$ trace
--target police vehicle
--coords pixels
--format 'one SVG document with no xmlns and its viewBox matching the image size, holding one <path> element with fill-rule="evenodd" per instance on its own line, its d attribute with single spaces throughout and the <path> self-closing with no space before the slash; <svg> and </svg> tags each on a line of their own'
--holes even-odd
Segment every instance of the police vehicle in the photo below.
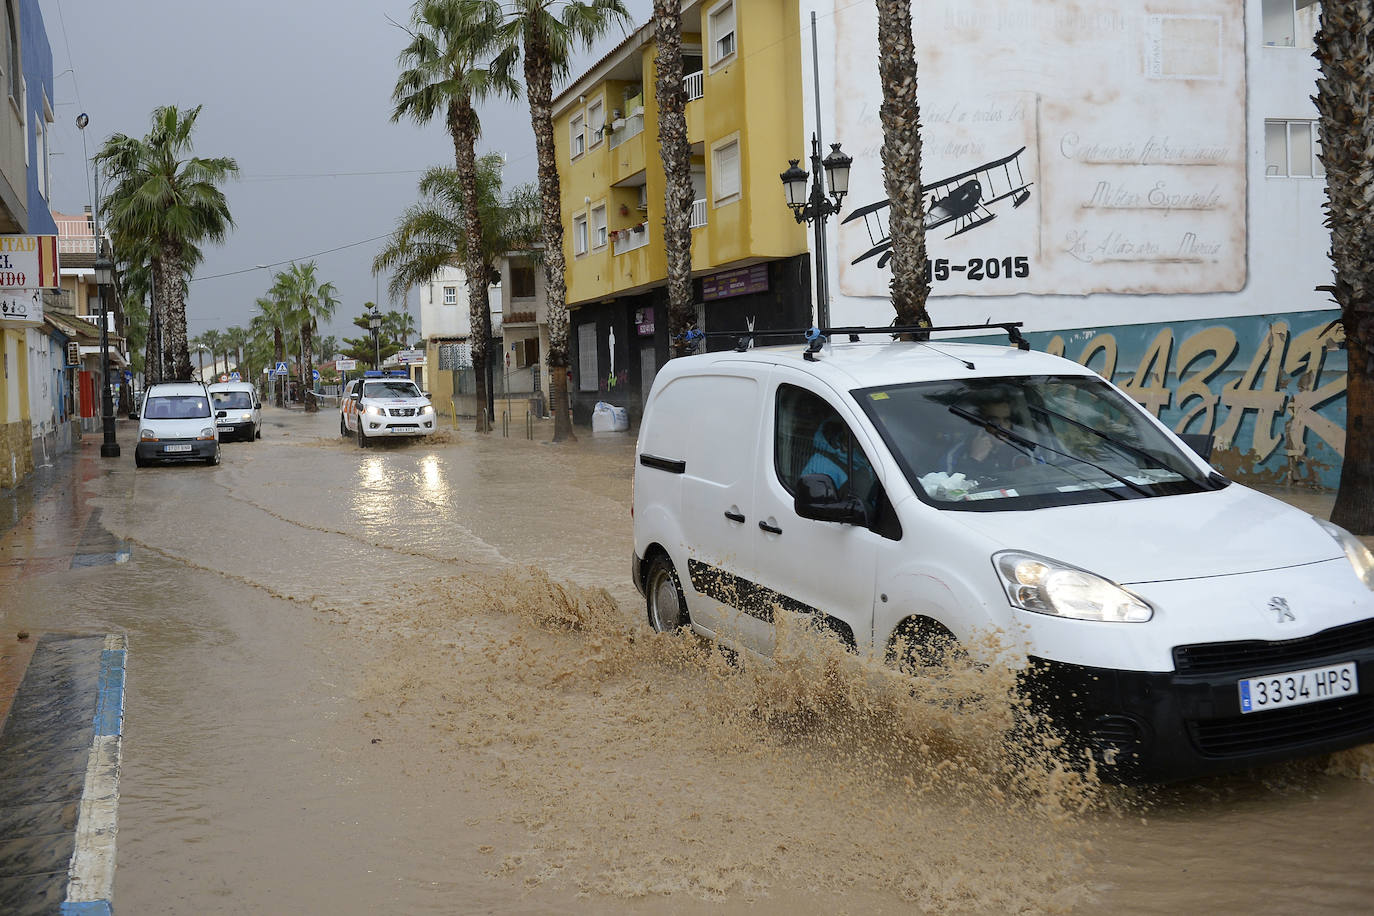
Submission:
<svg viewBox="0 0 1374 916">
<path fill-rule="evenodd" d="M 356 436 L 359 446 L 366 448 L 373 439 L 421 436 L 433 433 L 436 428 L 436 413 L 427 393 L 420 390 L 404 371 L 396 370 L 389 371 L 367 370 L 361 378 L 350 381 L 344 390 L 340 405 L 340 436 Z"/>
</svg>

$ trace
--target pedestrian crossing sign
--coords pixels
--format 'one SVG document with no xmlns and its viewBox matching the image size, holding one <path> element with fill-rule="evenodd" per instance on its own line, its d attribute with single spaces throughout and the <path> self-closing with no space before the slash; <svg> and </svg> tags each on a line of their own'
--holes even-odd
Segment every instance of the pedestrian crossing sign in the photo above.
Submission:
<svg viewBox="0 0 1374 916">
<path fill-rule="evenodd" d="M 286 376 L 288 373 L 287 363 L 283 361 L 276 363 L 275 374 L 279 376 Z"/>
<path fill-rule="evenodd" d="M 238 370 L 231 372 L 230 379 L 235 382 L 241 381 L 241 376 Z"/>
</svg>

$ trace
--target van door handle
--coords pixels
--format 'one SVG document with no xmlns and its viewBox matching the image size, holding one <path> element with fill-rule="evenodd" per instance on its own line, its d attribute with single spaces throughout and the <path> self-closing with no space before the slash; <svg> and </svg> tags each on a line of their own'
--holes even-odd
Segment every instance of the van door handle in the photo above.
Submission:
<svg viewBox="0 0 1374 916">
<path fill-rule="evenodd" d="M 733 512 L 727 509 L 724 513 L 724 517 L 733 522 L 740 523 L 744 523 L 746 520 L 745 516 L 741 513 Z"/>
<path fill-rule="evenodd" d="M 782 533 L 782 529 L 771 525 L 763 521 L 760 521 L 757 526 L 762 530 L 769 533 L 779 535 Z"/>
</svg>

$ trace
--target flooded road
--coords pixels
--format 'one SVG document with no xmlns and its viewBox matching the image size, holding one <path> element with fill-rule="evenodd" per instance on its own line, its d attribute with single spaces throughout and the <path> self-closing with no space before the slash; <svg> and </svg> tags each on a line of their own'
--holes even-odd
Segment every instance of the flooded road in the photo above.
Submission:
<svg viewBox="0 0 1374 916">
<path fill-rule="evenodd" d="M 997 674 L 967 671 L 916 689 L 804 635 L 776 666 L 728 660 L 694 639 L 650 634 L 629 577 L 632 440 L 622 434 L 561 444 L 448 432 L 429 442 L 361 449 L 337 436 L 337 415 L 269 411 L 262 441 L 224 444 L 222 466 L 133 470 L 131 426 L 121 425 L 122 459 L 102 462 L 92 442 L 72 464 L 72 482 L 39 496 L 0 538 L 2 627 L 127 633 L 129 654 L 115 903 L 119 913 L 820 912 L 1347 912 L 1367 910 L 1374 895 L 1374 756 L 1368 750 L 1161 790 L 1107 789 L 1038 759 L 1010 760 L 999 739 L 1010 720 Z M 72 565 L 72 544 L 96 544 L 120 562 Z"/>
</svg>

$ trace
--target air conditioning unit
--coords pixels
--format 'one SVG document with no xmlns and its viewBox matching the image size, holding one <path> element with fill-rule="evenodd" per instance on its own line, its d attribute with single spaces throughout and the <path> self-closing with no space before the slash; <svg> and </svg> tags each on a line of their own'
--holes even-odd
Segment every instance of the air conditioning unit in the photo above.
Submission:
<svg viewBox="0 0 1374 916">
<path fill-rule="evenodd" d="M 80 346 L 78 342 L 73 341 L 67 343 L 67 347 L 66 362 L 68 366 L 76 366 L 80 364 Z"/>
</svg>

